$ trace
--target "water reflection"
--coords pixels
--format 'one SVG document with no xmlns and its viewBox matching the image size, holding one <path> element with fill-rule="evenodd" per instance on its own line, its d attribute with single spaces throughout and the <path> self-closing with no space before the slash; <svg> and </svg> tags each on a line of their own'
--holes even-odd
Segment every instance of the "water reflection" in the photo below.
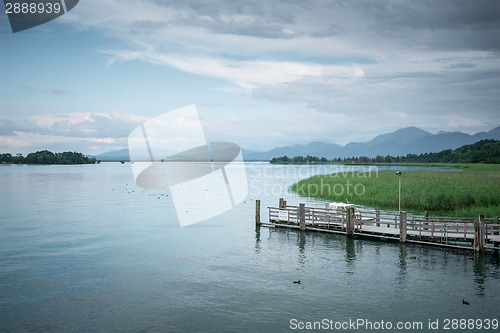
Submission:
<svg viewBox="0 0 500 333">
<path fill-rule="evenodd" d="M 355 280 L 352 279 L 351 275 L 357 274 L 356 273 L 356 242 L 354 238 L 346 237 L 345 238 L 345 248 L 344 259 L 346 270 L 345 268 L 345 273 L 351 276 L 346 278 L 350 281 L 350 284 L 356 284 Z"/>
<path fill-rule="evenodd" d="M 303 265 L 306 263 L 306 254 L 305 250 L 306 244 L 306 232 L 304 231 L 299 231 L 298 234 L 297 244 L 299 249 L 298 262 L 303 266 L 301 268 L 304 268 Z"/>
<path fill-rule="evenodd" d="M 396 284 L 397 288 L 396 290 L 401 292 L 405 290 L 406 289 L 407 279 L 407 248 L 405 243 L 400 243 L 399 246 L 399 258 L 397 266 L 400 268 L 396 277 Z"/>
<path fill-rule="evenodd" d="M 484 295 L 485 290 L 484 289 L 484 285 L 486 278 L 486 255 L 480 253 L 476 253 L 474 256 L 474 278 L 476 294 L 481 296 Z"/>
<path fill-rule="evenodd" d="M 347 274 L 347 283 L 351 284 L 369 277 L 373 283 L 383 281 L 392 282 L 392 291 L 397 295 L 405 295 L 416 288 L 432 285 L 450 285 L 456 283 L 463 285 L 463 290 L 455 290 L 457 297 L 463 298 L 471 297 L 471 291 L 476 296 L 486 296 L 491 295 L 492 286 L 500 278 L 500 259 L 496 256 L 475 254 L 470 251 L 439 248 L 422 245 L 406 243 L 389 243 L 377 240 L 351 238 L 341 235 L 303 231 L 284 228 L 267 228 L 270 236 L 263 239 L 261 233 L 261 227 L 255 227 L 255 253 L 265 253 L 269 250 L 280 258 L 280 262 L 287 256 L 296 263 L 296 269 L 313 276 L 327 274 L 331 278 L 341 278 Z"/>
<path fill-rule="evenodd" d="M 255 253 L 257 253 L 257 254 L 261 252 L 261 241 L 260 239 L 261 227 L 260 225 L 256 225 L 255 230 Z"/>
<path fill-rule="evenodd" d="M 345 258 L 346 262 L 353 262 L 356 256 L 355 247 L 355 241 L 353 238 L 347 237 L 345 239 Z"/>
</svg>

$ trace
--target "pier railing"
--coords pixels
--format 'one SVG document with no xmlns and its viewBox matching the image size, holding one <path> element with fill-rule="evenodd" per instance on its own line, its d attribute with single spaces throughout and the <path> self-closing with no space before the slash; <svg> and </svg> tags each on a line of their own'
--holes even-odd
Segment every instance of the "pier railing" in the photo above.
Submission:
<svg viewBox="0 0 500 333">
<path fill-rule="evenodd" d="M 477 218 L 459 217 L 430 217 L 427 213 L 423 215 L 412 215 L 405 212 L 397 213 L 380 211 L 379 209 L 371 210 L 354 209 L 348 208 L 337 209 L 313 207 L 287 205 L 286 201 L 280 199 L 279 207 L 268 207 L 270 224 L 294 228 L 341 233 L 349 235 L 360 235 L 398 239 L 402 242 L 430 243 L 453 247 L 468 248 L 473 248 L 478 251 L 484 252 L 486 245 L 498 248 L 500 243 L 500 226 L 498 217 L 486 218 L 481 214 Z"/>
</svg>

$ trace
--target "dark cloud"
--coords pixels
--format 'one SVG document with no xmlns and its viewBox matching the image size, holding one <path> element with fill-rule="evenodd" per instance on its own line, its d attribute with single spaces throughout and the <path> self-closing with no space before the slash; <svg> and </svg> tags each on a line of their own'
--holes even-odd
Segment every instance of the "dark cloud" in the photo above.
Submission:
<svg viewBox="0 0 500 333">
<path fill-rule="evenodd" d="M 373 1 L 366 0 L 354 2 L 364 16 L 371 21 L 377 23 L 377 26 L 384 30 L 388 30 L 396 26 L 414 29 L 430 29 L 434 30 L 445 29 L 466 29 L 479 30 L 493 28 L 498 24 L 498 11 L 500 8 L 500 3 L 495 0 L 477 0 L 473 1 L 465 0 L 447 0 L 435 1 L 431 0 L 409 1 Z"/>
<path fill-rule="evenodd" d="M 291 38 L 304 35 L 315 36 L 342 36 L 348 38 L 354 38 L 354 42 L 368 42 L 375 36 L 381 39 L 396 40 L 407 47 L 460 50 L 467 49 L 496 51 L 500 50 L 499 32 L 500 22 L 500 1 L 494 0 L 419 0 L 402 0 L 396 1 L 390 0 L 326 1 L 322 0 L 242 1 L 222 0 L 208 1 L 196 0 L 174 1 L 158 1 L 158 5 L 180 10 L 185 14 L 168 23 L 175 25 L 200 27 L 214 33 L 240 35 L 265 38 Z M 159 28 L 163 28 L 165 24 L 155 23 Z"/>
<path fill-rule="evenodd" d="M 286 1 L 235 1 L 217 0 L 208 2 L 202 1 L 191 0 L 189 1 L 156 1 L 157 5 L 171 7 L 182 11 L 186 14 L 176 19 L 172 23 L 184 26 L 194 26 L 203 28 L 216 33 L 255 36 L 267 38 L 289 38 L 289 33 L 284 30 L 288 27 L 292 27 L 295 23 L 295 14 L 291 15 L 293 10 L 304 9 L 300 2 Z"/>
<path fill-rule="evenodd" d="M 333 114 L 368 114 L 379 113 L 386 109 L 416 115 L 440 115 L 444 118 L 456 115 L 461 115 L 466 118 L 489 119 L 494 119 L 498 117 L 498 105 L 500 105 L 500 96 L 497 91 L 500 86 L 500 70 L 479 70 L 466 68 L 458 70 L 444 70 L 440 72 L 423 71 L 417 72 L 368 73 L 364 77 L 356 79 L 356 84 L 338 82 L 326 85 L 322 80 L 302 80 L 277 86 L 263 86 L 253 89 L 252 93 L 254 97 L 274 102 L 293 103 L 299 103 L 310 108 Z"/>
<path fill-rule="evenodd" d="M 298 37 L 301 33 L 295 27 L 295 15 L 291 9 L 303 11 L 305 9 L 298 3 L 286 1 L 232 1 L 218 0 L 208 1 L 154 1 L 160 6 L 165 6 L 176 10 L 180 10 L 183 14 L 169 21 L 145 21 L 133 22 L 129 27 L 133 32 L 158 31 L 166 28 L 187 27 L 197 27 L 216 34 L 225 34 L 267 38 L 287 38 Z"/>
</svg>

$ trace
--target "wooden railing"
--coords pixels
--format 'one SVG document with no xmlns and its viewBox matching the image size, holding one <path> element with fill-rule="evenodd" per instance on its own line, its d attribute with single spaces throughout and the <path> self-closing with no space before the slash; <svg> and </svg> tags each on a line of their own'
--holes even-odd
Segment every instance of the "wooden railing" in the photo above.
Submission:
<svg viewBox="0 0 500 333">
<path fill-rule="evenodd" d="M 498 248 L 500 241 L 500 226 L 498 217 L 492 218 L 485 218 L 481 215 L 477 218 L 447 217 L 431 217 L 426 214 L 422 216 L 408 214 L 404 212 L 399 213 L 384 212 L 379 210 L 341 209 L 336 210 L 327 208 L 307 207 L 303 204 L 297 206 L 287 205 L 285 200 L 280 200 L 280 207 L 268 207 L 270 223 L 292 226 L 295 226 L 303 230 L 310 229 L 320 229 L 342 231 L 349 235 L 360 234 L 382 235 L 399 239 L 401 242 L 414 241 L 448 244 L 460 242 L 472 242 L 475 250 L 483 252 L 486 243 L 491 243 Z"/>
</svg>

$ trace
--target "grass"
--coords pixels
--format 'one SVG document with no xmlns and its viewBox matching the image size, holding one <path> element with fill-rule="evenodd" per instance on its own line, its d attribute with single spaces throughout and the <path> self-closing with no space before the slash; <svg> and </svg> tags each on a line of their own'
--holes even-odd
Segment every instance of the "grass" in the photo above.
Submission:
<svg viewBox="0 0 500 333">
<path fill-rule="evenodd" d="M 435 215 L 472 216 L 483 214 L 488 217 L 500 216 L 500 165 L 476 164 L 449 165 L 451 166 L 460 167 L 463 171 L 438 171 L 430 170 L 404 171 L 401 178 L 402 186 L 402 210 L 418 213 L 425 211 Z M 351 203 L 365 206 L 396 210 L 398 209 L 398 178 L 393 171 L 381 171 L 377 172 L 352 172 L 311 177 L 292 185 L 291 190 L 303 196 L 325 199 L 332 202 L 343 202 L 347 199 Z"/>
</svg>

